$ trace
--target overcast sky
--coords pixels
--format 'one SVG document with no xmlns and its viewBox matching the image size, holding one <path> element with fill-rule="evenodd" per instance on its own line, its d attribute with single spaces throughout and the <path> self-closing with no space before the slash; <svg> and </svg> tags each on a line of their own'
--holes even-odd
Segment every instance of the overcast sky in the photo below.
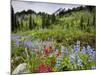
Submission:
<svg viewBox="0 0 100 75">
<path fill-rule="evenodd" d="M 41 12 L 39 11 L 44 12 L 45 12 L 49 14 L 51 14 L 60 8 L 65 8 L 67 11 L 68 7 L 70 9 L 74 7 L 79 7 L 80 5 L 64 4 L 60 4 L 50 3 L 42 3 L 38 2 L 24 1 L 12 1 L 12 3 L 11 3 L 14 9 L 14 11 L 15 13 L 19 11 L 19 12 L 23 10 L 26 10 L 31 9 L 35 11 L 36 12 Z"/>
</svg>

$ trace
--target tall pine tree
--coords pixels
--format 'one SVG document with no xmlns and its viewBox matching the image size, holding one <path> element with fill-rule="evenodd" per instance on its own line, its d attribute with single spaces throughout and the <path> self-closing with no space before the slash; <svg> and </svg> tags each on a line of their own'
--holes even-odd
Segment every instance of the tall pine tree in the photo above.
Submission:
<svg viewBox="0 0 100 75">
<path fill-rule="evenodd" d="M 12 5 L 11 8 L 11 31 L 14 31 L 15 27 L 14 29 L 14 11 Z"/>
<path fill-rule="evenodd" d="M 80 27 L 82 31 L 84 28 L 83 20 L 83 16 L 81 16 L 80 23 Z"/>
<path fill-rule="evenodd" d="M 32 30 L 33 28 L 32 21 L 32 17 L 30 13 L 29 24 L 29 29 Z"/>
</svg>

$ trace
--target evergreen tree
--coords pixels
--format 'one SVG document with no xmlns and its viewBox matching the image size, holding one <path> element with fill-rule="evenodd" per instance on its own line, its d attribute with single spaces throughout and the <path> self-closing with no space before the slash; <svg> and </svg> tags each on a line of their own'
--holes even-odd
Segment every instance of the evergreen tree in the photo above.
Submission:
<svg viewBox="0 0 100 75">
<path fill-rule="evenodd" d="M 82 31 L 84 29 L 83 20 L 83 15 L 80 20 L 80 27 Z"/>
<path fill-rule="evenodd" d="M 32 30 L 33 29 L 32 22 L 32 17 L 30 13 L 29 24 L 29 29 Z"/>
<path fill-rule="evenodd" d="M 96 19 L 94 14 L 93 21 L 93 26 L 96 27 Z"/>
<path fill-rule="evenodd" d="M 23 20 L 21 20 L 21 30 L 23 27 Z"/>
<path fill-rule="evenodd" d="M 14 15 L 14 26 L 13 24 L 14 28 L 14 31 L 17 31 L 18 26 L 17 25 L 17 18 L 15 13 Z"/>
<path fill-rule="evenodd" d="M 19 29 L 20 25 L 19 21 L 17 20 L 16 24 L 17 22 L 17 29 Z"/>
<path fill-rule="evenodd" d="M 12 5 L 11 8 L 11 31 L 14 31 L 14 11 Z"/>
<path fill-rule="evenodd" d="M 34 18 L 33 20 L 33 25 L 32 23 L 34 30 L 36 26 L 36 25 L 34 21 Z"/>
<path fill-rule="evenodd" d="M 45 28 L 45 15 L 43 13 L 42 18 L 42 28 Z"/>
<path fill-rule="evenodd" d="M 89 17 L 87 21 L 87 26 L 90 26 L 89 19 Z"/>
<path fill-rule="evenodd" d="M 53 13 L 52 18 L 52 23 L 56 22 L 55 21 L 55 15 Z"/>
</svg>

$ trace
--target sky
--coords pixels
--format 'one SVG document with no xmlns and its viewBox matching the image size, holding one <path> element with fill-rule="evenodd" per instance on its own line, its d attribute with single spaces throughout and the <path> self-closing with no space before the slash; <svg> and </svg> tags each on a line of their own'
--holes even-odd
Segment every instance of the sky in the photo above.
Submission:
<svg viewBox="0 0 100 75">
<path fill-rule="evenodd" d="M 38 13 L 39 12 L 45 12 L 49 14 L 52 14 L 53 13 L 60 8 L 65 8 L 67 10 L 68 9 L 72 9 L 72 8 L 81 6 L 82 5 L 78 5 L 74 4 L 75 5 L 71 4 L 62 4 L 58 3 L 60 4 L 52 3 L 39 2 L 25 1 L 18 1 L 14 0 L 11 2 L 11 6 L 12 5 L 14 9 L 14 13 L 19 12 L 23 10 L 24 10 L 28 11 L 26 10 L 31 9 Z"/>
</svg>

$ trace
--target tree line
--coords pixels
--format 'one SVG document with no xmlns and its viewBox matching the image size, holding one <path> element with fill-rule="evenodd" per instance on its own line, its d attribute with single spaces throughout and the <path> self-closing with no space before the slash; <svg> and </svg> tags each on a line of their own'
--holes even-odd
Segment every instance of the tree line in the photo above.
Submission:
<svg viewBox="0 0 100 75">
<path fill-rule="evenodd" d="M 57 22 L 57 18 L 55 17 L 59 16 L 60 17 L 66 14 L 71 14 L 69 13 L 74 12 L 82 10 L 87 10 L 89 12 L 93 12 L 95 15 L 96 8 L 95 6 L 83 6 L 85 7 L 81 6 L 76 8 L 66 10 L 61 8 L 60 8 L 52 14 L 48 14 L 44 12 L 40 12 L 36 13 L 36 12 L 30 9 L 26 11 L 24 9 L 23 11 L 14 13 L 14 10 L 12 6 L 11 7 L 11 31 L 13 32 L 17 32 L 19 30 L 31 30 L 36 28 L 40 28 L 44 29 L 45 28 L 49 28 L 50 25 L 56 23 Z M 40 23 L 41 21 L 41 25 L 39 26 L 37 25 L 40 25 L 36 22 L 34 21 L 36 21 L 34 17 L 35 15 L 35 17 L 39 16 L 42 18 L 39 20 L 42 20 L 38 22 Z M 80 21 L 80 25 L 81 29 L 84 29 L 85 25 L 84 27 L 83 21 L 83 17 L 81 17 Z M 96 19 L 94 14 L 93 16 L 93 24 L 91 24 L 95 26 L 96 22 L 95 24 L 95 19 Z M 89 18 L 87 22 L 88 25 L 87 26 L 91 25 L 89 23 Z"/>
</svg>

